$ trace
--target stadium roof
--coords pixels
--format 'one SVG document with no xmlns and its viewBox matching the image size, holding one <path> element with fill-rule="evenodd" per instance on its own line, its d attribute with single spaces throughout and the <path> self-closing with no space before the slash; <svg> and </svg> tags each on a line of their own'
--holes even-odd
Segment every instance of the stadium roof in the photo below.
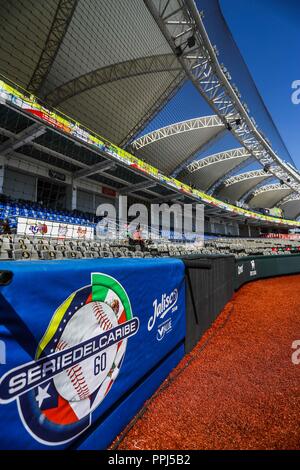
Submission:
<svg viewBox="0 0 300 470">
<path fill-rule="evenodd" d="M 260 183 L 273 176 L 272 174 L 268 174 L 261 170 L 254 170 L 237 175 L 230 178 L 224 181 L 223 186 L 218 193 L 218 197 L 220 197 L 224 199 L 228 199 L 233 201 L 237 201 L 244 197 L 248 192 L 252 190 Z"/>
<path fill-rule="evenodd" d="M 285 217 L 291 219 L 297 219 L 300 215 L 300 199 L 299 195 L 295 194 L 297 195 L 292 195 L 288 196 L 281 201 L 280 200 L 279 206 L 283 209 Z"/>
<path fill-rule="evenodd" d="M 242 147 L 214 154 L 202 159 L 192 162 L 180 175 L 181 179 L 188 184 L 192 184 L 198 189 L 206 191 L 210 189 L 213 185 L 215 183 L 227 175 L 233 170 L 248 162 L 251 154 Z"/>
<path fill-rule="evenodd" d="M 34 128 L 35 119 L 24 119 L 15 113 L 14 106 L 6 106 L 0 118 L 0 139 L 5 153 L 16 159 L 16 166 L 31 160 L 64 170 L 77 179 L 98 182 L 112 187 L 121 193 L 131 193 L 146 200 L 177 197 L 183 185 L 179 183 L 179 189 L 164 186 L 164 176 L 158 184 L 131 167 L 107 163 L 106 156 L 78 142 L 83 126 L 122 147 L 131 144 L 137 156 L 158 168 L 165 175 L 178 176 L 213 194 L 222 195 L 229 177 L 249 161 L 255 140 L 261 141 L 245 109 L 241 109 L 238 95 L 229 90 L 219 65 L 206 55 L 211 52 L 207 44 L 208 38 L 202 37 L 199 13 L 193 11 L 195 7 L 190 1 L 166 0 L 165 7 L 156 12 L 163 17 L 160 21 L 150 4 L 162 4 L 156 1 L 86 0 L 53 0 L 41 3 L 34 0 L 13 0 L 3 3 L 0 20 L 0 73 L 48 103 L 55 106 L 82 124 L 73 123 L 71 127 L 75 141 L 64 137 L 48 126 Z M 216 115 L 196 118 L 169 125 L 134 140 L 183 83 L 186 77 L 190 78 L 202 96 L 207 98 Z M 228 129 L 243 145 L 252 139 L 246 150 L 238 149 L 210 156 L 198 162 L 198 171 L 192 174 L 195 181 L 187 180 L 186 167 Z M 269 159 L 273 168 L 280 168 L 273 165 L 274 158 L 269 157 L 270 149 L 263 151 L 265 143 L 252 153 L 256 159 Z M 295 174 L 289 179 L 284 179 L 288 171 L 281 168 L 280 178 L 297 190 L 293 180 L 299 177 Z M 170 42 L 166 27 L 175 35 Z M 251 178 L 246 178 L 242 193 L 247 187 Z M 222 189 L 214 186 L 225 180 L 225 184 Z M 228 199 L 240 199 L 231 195 Z"/>
<path fill-rule="evenodd" d="M 0 73 L 56 107 L 89 128 L 118 145 L 124 145 L 143 128 L 148 121 L 172 95 L 185 79 L 185 74 L 180 64 L 144 3 L 139 0 L 124 2 L 117 0 L 53 0 L 49 2 L 38 2 L 34 0 L 12 0 L 1 5 L 0 30 Z"/>
<path fill-rule="evenodd" d="M 155 166 L 168 175 L 176 175 L 195 157 L 197 153 L 206 148 L 225 131 L 225 126 L 217 116 L 213 116 L 201 117 L 172 124 L 156 130 L 145 135 L 134 141 L 131 146 L 135 153 L 138 157 Z"/>
<path fill-rule="evenodd" d="M 285 197 L 291 194 L 293 190 L 286 185 L 282 185 L 279 183 L 275 184 L 271 184 L 263 186 L 255 191 L 253 196 L 249 202 L 249 206 L 253 208 L 271 208 L 277 204 Z"/>
</svg>

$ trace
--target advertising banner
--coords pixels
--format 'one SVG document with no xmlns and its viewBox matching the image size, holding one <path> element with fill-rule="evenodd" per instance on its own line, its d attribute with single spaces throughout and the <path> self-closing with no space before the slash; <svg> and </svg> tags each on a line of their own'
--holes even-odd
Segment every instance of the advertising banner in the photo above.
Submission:
<svg viewBox="0 0 300 470">
<path fill-rule="evenodd" d="M 286 234 L 278 233 L 268 233 L 263 235 L 262 234 L 261 238 L 281 239 L 296 241 L 300 240 L 300 234 L 298 233 L 290 233 Z"/>
<path fill-rule="evenodd" d="M 55 222 L 47 220 L 28 218 L 18 217 L 17 228 L 17 234 L 24 235 L 42 237 L 52 237 L 60 239 L 74 238 L 75 239 L 92 240 L 94 237 L 94 228 L 90 226 L 70 224 L 65 223 L 61 222 Z"/>
<path fill-rule="evenodd" d="M 245 283 L 260 278 L 259 260 L 258 256 L 252 259 L 247 257 L 236 260 L 236 275 L 235 288 L 238 288 Z"/>
<path fill-rule="evenodd" d="M 296 274 L 300 272 L 300 255 L 296 254 L 291 254 L 289 255 L 282 255 L 256 256 L 255 258 L 247 257 L 236 260 L 235 290 L 237 289 L 247 282 L 270 277 L 292 274 Z"/>
<path fill-rule="evenodd" d="M 122 428 L 121 416 L 131 417 L 137 412 L 136 403 L 143 403 L 153 392 L 147 379 L 159 366 L 161 382 L 171 369 L 162 369 L 169 357 L 183 345 L 185 334 L 185 308 L 184 265 L 181 260 L 170 259 L 154 260 L 107 260 L 97 260 L 0 263 L 0 270 L 10 270 L 14 273 L 10 284 L 0 287 L 0 343 L 6 349 L 0 367 L 0 449 L 17 449 L 76 448 L 93 433 L 97 432 L 96 447 L 101 448 L 109 443 Z M 117 406 L 119 419 L 109 421 L 110 415 L 115 416 Z M 136 400 L 128 400 L 136 389 Z M 105 421 L 105 433 L 100 427 Z"/>
<path fill-rule="evenodd" d="M 259 220 L 271 222 L 278 225 L 286 224 L 289 226 L 300 226 L 300 221 L 286 220 L 257 213 L 226 203 L 192 187 L 172 177 L 168 177 L 162 174 L 158 169 L 136 157 L 125 150 L 118 147 L 99 136 L 88 131 L 79 123 L 68 117 L 60 115 L 57 110 L 51 111 L 39 104 L 35 97 L 18 90 L 12 86 L 0 80 L 0 102 L 7 103 L 24 111 L 44 121 L 49 125 L 94 147 L 105 153 L 114 159 L 126 164 L 132 168 L 143 172 L 161 182 L 186 194 L 193 196 L 193 198 L 230 212 L 243 215 L 247 217 Z"/>
<path fill-rule="evenodd" d="M 271 216 L 278 217 L 283 217 L 283 210 L 280 208 L 278 207 L 274 207 L 269 209 L 269 213 Z"/>
</svg>

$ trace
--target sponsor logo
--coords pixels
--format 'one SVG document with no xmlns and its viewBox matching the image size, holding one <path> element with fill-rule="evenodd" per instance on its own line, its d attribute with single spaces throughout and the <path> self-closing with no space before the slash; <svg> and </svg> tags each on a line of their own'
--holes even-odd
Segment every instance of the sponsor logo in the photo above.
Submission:
<svg viewBox="0 0 300 470">
<path fill-rule="evenodd" d="M 292 354 L 291 359 L 293 364 L 296 365 L 300 365 L 300 340 L 294 340 L 292 344 L 292 348 L 294 351 Z"/>
<path fill-rule="evenodd" d="M 240 265 L 240 267 L 238 264 L 238 275 L 239 275 L 243 274 L 244 270 L 244 265 Z"/>
<path fill-rule="evenodd" d="M 165 292 L 160 299 L 155 299 L 153 303 L 153 313 L 149 319 L 147 327 L 148 327 L 148 332 L 152 330 L 158 321 L 164 320 L 165 316 L 169 313 L 174 313 L 178 308 L 177 302 L 178 300 L 178 290 L 174 289 L 168 296 Z M 164 338 L 165 334 L 172 330 L 171 318 L 158 325 L 157 329 L 157 333 L 156 337 L 159 342 Z"/>
<path fill-rule="evenodd" d="M 66 175 L 62 173 L 55 170 L 50 169 L 48 174 L 49 174 L 50 177 L 61 181 L 66 181 Z"/>
<path fill-rule="evenodd" d="M 99 406 L 109 393 L 121 369 L 126 350 L 128 339 L 136 334 L 139 328 L 139 319 L 133 316 L 130 301 L 126 292 L 116 279 L 101 273 L 93 273 L 91 285 L 83 287 L 70 295 L 56 310 L 38 346 L 34 360 L 8 371 L 0 380 L 0 404 L 17 401 L 20 418 L 28 432 L 39 442 L 50 445 L 58 445 L 72 440 L 91 425 L 93 411 Z"/>
<path fill-rule="evenodd" d="M 33 233 L 34 235 L 38 233 L 45 234 L 47 233 L 48 229 L 47 224 L 37 224 L 29 226 L 29 231 Z"/>
<path fill-rule="evenodd" d="M 293 104 L 298 105 L 300 104 L 300 80 L 294 80 L 292 83 L 292 89 L 296 91 L 293 91 L 292 93 L 292 97 L 291 95 L 292 102 Z"/>
<path fill-rule="evenodd" d="M 4 341 L 0 340 L 0 365 L 2 364 L 6 364 L 6 346 Z"/>
<path fill-rule="evenodd" d="M 85 237 L 87 233 L 87 227 L 78 227 L 77 232 L 78 237 L 81 238 L 85 238 Z"/>
<path fill-rule="evenodd" d="M 161 341 L 165 336 L 168 333 L 172 331 L 172 321 L 170 317 L 168 320 L 158 326 L 156 338 L 157 338 L 157 341 Z"/>
<path fill-rule="evenodd" d="M 250 276 L 256 276 L 257 274 L 255 260 L 251 260 L 250 264 L 251 262 Z"/>
<path fill-rule="evenodd" d="M 68 226 L 67 225 L 59 224 L 58 231 L 58 236 L 62 237 L 66 237 L 68 229 Z"/>
</svg>

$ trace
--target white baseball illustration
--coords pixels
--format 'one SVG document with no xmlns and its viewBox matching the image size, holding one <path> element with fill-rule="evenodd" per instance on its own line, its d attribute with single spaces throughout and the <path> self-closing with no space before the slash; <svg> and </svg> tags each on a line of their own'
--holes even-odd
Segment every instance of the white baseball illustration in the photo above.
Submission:
<svg viewBox="0 0 300 470">
<path fill-rule="evenodd" d="M 107 376 L 114 362 L 117 352 L 117 344 L 114 344 L 101 352 L 73 366 L 54 377 L 54 383 L 58 392 L 63 398 L 69 402 L 76 402 L 87 399 L 94 392 L 98 389 Z M 118 325 L 117 319 L 115 313 L 109 305 L 103 302 L 92 302 L 80 308 L 73 316 L 68 323 L 56 347 L 56 351 L 60 351 L 79 344 L 96 336 Z"/>
</svg>

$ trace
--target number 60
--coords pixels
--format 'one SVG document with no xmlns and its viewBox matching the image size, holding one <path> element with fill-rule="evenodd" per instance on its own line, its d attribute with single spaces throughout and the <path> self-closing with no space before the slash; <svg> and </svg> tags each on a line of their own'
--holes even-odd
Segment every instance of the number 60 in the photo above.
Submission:
<svg viewBox="0 0 300 470">
<path fill-rule="evenodd" d="M 102 372 L 106 369 L 107 359 L 106 354 L 105 352 L 98 356 L 96 357 L 94 361 L 94 374 L 95 376 Z"/>
</svg>

